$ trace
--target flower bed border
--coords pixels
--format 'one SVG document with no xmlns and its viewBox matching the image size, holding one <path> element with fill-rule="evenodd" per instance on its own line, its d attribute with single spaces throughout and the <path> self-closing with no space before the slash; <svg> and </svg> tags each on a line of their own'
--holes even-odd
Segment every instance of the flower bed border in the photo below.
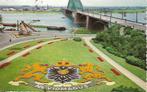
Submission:
<svg viewBox="0 0 147 92">
<path fill-rule="evenodd" d="M 6 55 L 10 56 L 15 54 L 16 52 L 17 51 L 12 51 L 10 52 Z"/>
<path fill-rule="evenodd" d="M 101 57 L 97 57 L 97 60 L 101 62 L 102 62 L 106 61 Z"/>
<path fill-rule="evenodd" d="M 0 65 L 0 69 L 4 68 L 9 65 L 11 64 L 11 62 L 8 62 L 4 63 Z"/>
<path fill-rule="evenodd" d="M 41 46 L 40 46 L 35 49 L 41 49 L 43 47 Z"/>
<path fill-rule="evenodd" d="M 25 57 L 29 55 L 31 53 L 29 52 L 26 53 L 21 56 L 24 57 Z"/>
<path fill-rule="evenodd" d="M 111 69 L 111 70 L 115 75 L 120 76 L 121 74 L 119 71 L 114 68 Z"/>
</svg>

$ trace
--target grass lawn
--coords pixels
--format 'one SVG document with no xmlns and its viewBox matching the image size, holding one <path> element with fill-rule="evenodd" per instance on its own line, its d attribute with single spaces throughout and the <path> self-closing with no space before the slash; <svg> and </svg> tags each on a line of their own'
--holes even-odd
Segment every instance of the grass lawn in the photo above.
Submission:
<svg viewBox="0 0 147 92">
<path fill-rule="evenodd" d="M 46 41 L 49 39 L 41 39 L 43 40 L 38 40 L 26 42 L 19 44 L 17 44 L 4 50 L 0 51 L 0 61 L 5 59 L 9 57 L 9 55 L 6 55 L 9 53 L 13 51 L 15 51 L 15 53 L 17 53 L 27 48 L 27 45 L 29 47 L 33 46 L 38 44 L 39 41 Z M 23 47 L 25 47 L 26 45 L 26 48 Z"/>
<path fill-rule="evenodd" d="M 98 31 L 89 30 L 85 28 L 81 28 L 83 27 L 76 29 L 74 32 L 74 34 L 96 34 L 97 32 Z"/>
<path fill-rule="evenodd" d="M 111 58 L 119 64 L 134 74 L 143 80 L 146 81 L 146 71 L 138 67 L 132 65 L 125 62 L 125 59 L 122 58 L 114 55 L 110 53 L 106 50 L 103 48 L 102 49 L 102 45 L 94 43 L 95 42 L 91 41 L 96 47 L 102 51 Z"/>
<path fill-rule="evenodd" d="M 119 76 L 114 75 L 110 70 L 112 67 L 109 63 L 105 62 L 101 62 L 96 60 L 96 56 L 97 57 L 99 56 L 95 53 L 90 53 L 87 47 L 83 46 L 84 42 L 78 42 L 69 40 L 67 41 L 63 41 L 57 42 L 50 44 L 48 44 L 39 49 L 35 49 L 31 51 L 31 54 L 26 57 L 20 57 L 12 61 L 12 63 L 8 66 L 2 69 L 0 69 L 0 90 L 36 90 L 41 91 L 41 90 L 26 86 L 22 85 L 17 87 L 18 86 L 13 86 L 8 84 L 8 82 L 13 80 L 19 75 L 20 69 L 25 68 L 23 67 L 27 64 L 41 63 L 39 64 L 54 64 L 59 61 L 61 60 L 65 60 L 69 61 L 74 64 L 80 64 L 88 62 L 99 65 L 104 72 L 105 72 L 106 76 L 116 82 L 117 83 L 111 86 L 103 85 L 99 85 L 85 89 L 80 90 L 76 91 L 70 91 L 73 92 L 109 92 L 113 89 L 111 88 L 117 87 L 121 85 L 128 86 L 126 87 L 140 88 L 130 80 L 123 75 L 122 74 Z M 142 92 L 144 92 L 143 90 Z"/>
</svg>

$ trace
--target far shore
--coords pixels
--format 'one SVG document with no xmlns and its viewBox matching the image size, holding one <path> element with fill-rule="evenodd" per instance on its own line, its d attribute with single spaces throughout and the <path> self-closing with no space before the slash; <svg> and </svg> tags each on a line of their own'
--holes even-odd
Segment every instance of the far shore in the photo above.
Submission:
<svg viewBox="0 0 147 92">
<path fill-rule="evenodd" d="M 35 10 L 37 11 L 33 10 L 8 10 L 10 11 L 4 10 L 0 10 L 0 13 L 35 13 L 39 14 L 50 13 L 54 13 L 52 14 L 58 13 L 62 13 L 62 10 L 59 8 L 52 8 L 54 9 L 42 10 Z M 111 13 L 109 12 L 116 13 L 123 13 L 121 12 L 130 13 L 137 13 L 135 12 L 140 13 L 145 13 L 146 11 L 146 9 L 116 9 L 112 10 L 101 10 L 103 11 L 99 10 L 93 12 L 101 13 L 99 12 L 106 13 Z"/>
<path fill-rule="evenodd" d="M 56 14 L 57 13 L 61 13 L 61 11 L 31 11 L 33 10 L 25 11 L 16 10 L 10 11 L 4 11 L 0 10 L 0 13 L 31 13 L 42 14 L 51 13 Z"/>
</svg>

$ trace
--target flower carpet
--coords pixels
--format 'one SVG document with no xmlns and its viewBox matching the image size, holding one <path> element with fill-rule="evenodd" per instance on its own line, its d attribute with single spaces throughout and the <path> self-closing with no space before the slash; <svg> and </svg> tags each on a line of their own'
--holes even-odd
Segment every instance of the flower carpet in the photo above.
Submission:
<svg viewBox="0 0 147 92">
<path fill-rule="evenodd" d="M 103 72 L 99 66 L 91 63 L 87 63 L 76 65 L 71 63 L 67 61 L 60 61 L 55 64 L 51 65 L 45 64 L 39 64 L 25 65 L 25 67 L 24 68 L 20 70 L 20 75 L 13 80 L 8 83 L 14 86 L 25 85 L 31 86 L 30 85 L 36 88 L 50 90 L 62 90 L 60 91 L 67 90 L 77 90 L 86 88 L 100 84 L 103 85 L 114 85 L 115 83 L 110 79 L 106 77 L 104 72 Z M 27 80 L 31 80 L 31 82 L 29 81 Z"/>
</svg>

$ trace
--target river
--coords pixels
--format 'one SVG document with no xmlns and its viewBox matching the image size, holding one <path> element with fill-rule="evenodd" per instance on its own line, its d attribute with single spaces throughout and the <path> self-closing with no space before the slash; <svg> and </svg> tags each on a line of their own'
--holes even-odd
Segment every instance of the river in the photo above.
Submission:
<svg viewBox="0 0 147 92">
<path fill-rule="evenodd" d="M 139 13 L 136 15 L 136 13 L 127 13 L 123 15 L 120 13 L 112 13 L 112 16 L 117 18 L 121 18 L 132 21 L 136 22 L 136 17 L 137 15 L 137 22 L 142 23 L 146 23 L 146 13 Z M 106 15 L 111 16 L 111 14 L 109 13 L 105 13 L 107 14 L 103 14 Z"/>
<path fill-rule="evenodd" d="M 54 26 L 65 27 L 69 30 L 64 31 L 66 32 L 70 32 L 71 29 L 75 27 L 77 27 L 77 25 L 73 23 L 71 19 L 67 18 L 66 16 L 61 13 L 23 13 L 19 12 L 21 13 L 1 13 L 3 19 L 2 19 L 4 23 L 17 23 L 17 20 L 22 21 L 26 22 L 24 23 L 29 23 L 33 25 L 39 25 Z M 46 28 L 37 28 L 37 30 L 42 31 L 47 31 Z M 33 20 L 40 20 L 35 22 Z"/>
<path fill-rule="evenodd" d="M 2 12 L 4 13 L 0 13 L 1 14 L 3 18 L 3 22 L 6 23 L 17 23 L 17 20 L 22 21 L 26 21 L 24 22 L 29 23 L 35 25 L 40 25 L 55 26 L 63 26 L 67 28 L 68 29 L 64 32 L 71 32 L 72 29 L 76 27 L 77 27 L 77 25 L 73 23 L 71 19 L 67 18 L 64 14 L 60 13 L 25 13 L 27 12 L 23 13 L 24 12 L 16 13 L 10 13 Z M 128 20 L 135 21 L 136 21 L 136 16 L 135 14 L 137 13 L 127 13 L 123 18 Z M 146 18 L 146 14 L 144 13 L 139 13 L 138 16 L 138 22 L 145 23 L 146 23 L 145 16 Z M 113 17 L 122 18 L 122 14 L 118 13 L 113 13 L 112 15 Z M 39 28 L 36 30 L 43 31 L 47 31 L 47 29 L 45 28 Z M 39 20 L 41 21 L 34 22 L 31 20 Z M 108 13 L 107 15 L 109 15 Z"/>
</svg>

